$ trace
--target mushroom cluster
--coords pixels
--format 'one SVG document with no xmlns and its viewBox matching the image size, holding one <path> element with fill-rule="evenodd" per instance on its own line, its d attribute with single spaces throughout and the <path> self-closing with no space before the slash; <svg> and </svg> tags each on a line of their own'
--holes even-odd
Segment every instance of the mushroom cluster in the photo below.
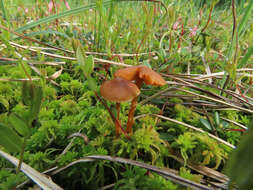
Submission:
<svg viewBox="0 0 253 190">
<path fill-rule="evenodd" d="M 146 85 L 162 86 L 166 84 L 166 81 L 157 73 L 148 67 L 142 65 L 140 66 L 135 66 L 127 68 L 120 69 L 114 73 L 115 78 L 109 81 L 105 81 L 100 88 L 101 95 L 107 100 L 111 101 L 116 102 L 117 115 L 117 119 L 119 119 L 120 106 L 120 102 L 124 101 L 128 101 L 132 100 L 131 106 L 129 111 L 127 125 L 127 133 L 132 133 L 132 127 L 134 122 L 133 118 L 137 103 L 138 97 L 140 93 L 140 89 L 143 83 L 148 84 Z M 116 135 L 117 137 L 120 133 L 120 129 L 116 121 L 115 123 Z M 135 80 L 135 83 L 131 82 Z"/>
<path fill-rule="evenodd" d="M 129 101 L 130 101 L 136 97 L 140 94 L 140 91 L 138 87 L 133 83 L 129 82 L 129 81 L 122 78 L 117 78 L 110 80 L 103 83 L 100 88 L 100 92 L 103 98 L 110 101 L 115 102 L 116 102 L 117 118 L 118 122 L 119 121 L 120 109 L 120 102 Z M 117 137 L 120 133 L 120 127 L 117 121 L 115 121 L 115 125 L 116 135 Z"/>
</svg>

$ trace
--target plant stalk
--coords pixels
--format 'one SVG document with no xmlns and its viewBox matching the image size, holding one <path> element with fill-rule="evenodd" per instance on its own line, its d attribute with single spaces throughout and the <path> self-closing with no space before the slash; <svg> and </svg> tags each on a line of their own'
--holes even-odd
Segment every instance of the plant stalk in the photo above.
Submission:
<svg viewBox="0 0 253 190">
<path fill-rule="evenodd" d="M 128 115 L 127 127 L 126 132 L 130 134 L 132 134 L 132 128 L 134 121 L 134 114 L 138 100 L 138 96 L 136 97 L 132 100 L 130 109 Z M 144 82 L 140 79 L 136 79 L 136 82 L 135 82 L 138 88 L 140 89 L 142 85 L 142 82 Z"/>
<path fill-rule="evenodd" d="M 120 125 L 119 127 L 120 121 L 119 119 L 120 115 L 120 104 L 118 101 L 116 104 L 117 115 L 117 119 L 118 121 L 117 123 L 115 119 L 115 124 L 116 136 L 117 138 L 120 134 Z"/>
<path fill-rule="evenodd" d="M 27 137 L 24 137 L 24 141 L 22 145 L 22 150 L 21 148 L 19 163 L 17 169 L 16 167 L 16 171 L 17 175 L 20 171 L 23 160 L 25 147 L 26 145 Z"/>
<path fill-rule="evenodd" d="M 126 138 L 130 139 L 129 135 L 128 135 L 124 129 L 122 127 L 120 123 L 116 117 L 115 119 L 115 117 L 112 113 L 110 109 L 105 102 L 101 99 L 97 93 L 97 92 L 94 91 L 95 94 L 97 98 L 105 107 L 108 111 L 112 119 L 116 124 L 117 122 L 117 124 L 119 127 L 121 131 L 122 131 Z"/>
</svg>

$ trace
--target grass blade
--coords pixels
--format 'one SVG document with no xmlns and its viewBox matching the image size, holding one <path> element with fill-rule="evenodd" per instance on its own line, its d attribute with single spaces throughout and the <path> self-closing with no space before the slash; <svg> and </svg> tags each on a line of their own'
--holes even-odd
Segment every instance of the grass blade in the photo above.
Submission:
<svg viewBox="0 0 253 190">
<path fill-rule="evenodd" d="M 22 32 L 28 29 L 32 28 L 41 24 L 43 24 L 51 21 L 57 19 L 67 16 L 73 15 L 74 14 L 78 14 L 82 12 L 83 11 L 91 9 L 96 7 L 96 4 L 94 3 L 92 4 L 86 5 L 84 6 L 69 10 L 62 12 L 61 13 L 52 15 L 38 20 L 25 25 L 17 29 L 16 32 Z M 108 0 L 103 2 L 104 5 L 108 5 L 111 1 L 112 0 Z"/>
<path fill-rule="evenodd" d="M 253 56 L 253 44 L 248 50 L 244 57 L 243 58 L 238 64 L 237 68 L 241 68 L 245 66 L 246 65 L 248 60 L 251 56 L 252 54 Z"/>
<path fill-rule="evenodd" d="M 24 163 L 22 163 L 21 170 L 24 173 L 38 185 L 43 189 L 46 190 L 64 190 L 44 175 L 34 169 L 28 165 Z M 0 151 L 0 156 L 1 156 L 6 159 L 12 163 L 16 166 L 18 165 L 19 161 L 18 159 L 1 150 Z"/>
<path fill-rule="evenodd" d="M 3 1 L 5 0 L 0 0 L 0 7 L 2 11 L 4 19 L 8 22 L 9 22 L 9 21 L 6 9 L 5 10 L 4 2 Z"/>
<path fill-rule="evenodd" d="M 250 1 L 248 5 L 241 21 L 238 27 L 238 33 L 240 34 L 242 30 L 245 25 L 251 14 L 251 12 L 253 5 L 253 1 Z"/>
</svg>

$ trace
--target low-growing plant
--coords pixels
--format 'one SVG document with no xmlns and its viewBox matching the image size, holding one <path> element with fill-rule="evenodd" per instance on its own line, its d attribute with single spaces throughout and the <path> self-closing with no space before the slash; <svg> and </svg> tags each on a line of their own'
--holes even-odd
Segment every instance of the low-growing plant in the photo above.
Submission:
<svg viewBox="0 0 253 190">
<path fill-rule="evenodd" d="M 248 39 L 252 39 L 252 12 L 253 2 L 249 1 L 209 1 L 154 1 L 138 2 L 99 0 L 95 2 L 67 1 L 50 1 L 50 10 L 47 1 L 0 1 L 0 42 L 0 156 L 0 189 L 23 189 L 36 188 L 28 179 L 22 172 L 18 173 L 8 160 L 19 162 L 19 167 L 31 179 L 30 175 L 24 168 L 30 165 L 35 173 L 49 183 L 55 183 L 65 189 L 148 189 L 210 189 L 214 186 L 227 184 L 226 177 L 221 180 L 202 171 L 207 170 L 219 175 L 230 156 L 231 149 L 237 145 L 252 119 L 252 78 L 250 66 L 252 62 L 252 45 Z M 135 112 L 128 118 L 128 112 L 132 109 L 129 103 L 123 103 L 115 109 L 114 103 L 103 101 L 98 89 L 105 80 L 110 80 L 119 69 L 127 65 L 132 69 L 149 67 L 160 73 L 168 85 L 157 87 L 143 86 Z M 246 182 L 250 177 L 250 163 L 247 158 L 250 133 L 232 156 L 228 172 L 230 177 L 241 188 L 248 187 Z M 121 126 L 122 133 L 116 138 L 114 124 Z M 126 124 L 128 131 L 133 134 L 128 135 L 124 130 Z M 44 179 L 47 174 L 51 179 Z"/>
</svg>

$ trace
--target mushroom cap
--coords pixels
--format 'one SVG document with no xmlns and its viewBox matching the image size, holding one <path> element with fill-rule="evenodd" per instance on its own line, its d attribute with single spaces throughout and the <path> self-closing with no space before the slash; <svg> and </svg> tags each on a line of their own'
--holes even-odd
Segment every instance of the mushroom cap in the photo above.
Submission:
<svg viewBox="0 0 253 190">
<path fill-rule="evenodd" d="M 127 68 L 121 69 L 120 69 L 114 73 L 115 78 L 116 77 L 120 77 L 130 81 L 134 80 L 141 79 L 143 80 L 145 84 L 150 85 L 158 86 L 162 86 L 166 84 L 166 82 L 162 77 L 162 76 L 148 67 L 143 65 L 139 65 L 141 66 L 135 66 Z"/>
<path fill-rule="evenodd" d="M 138 76 L 139 70 L 139 66 L 131 66 L 133 67 L 129 67 L 117 70 L 114 74 L 115 77 L 120 77 L 126 79 L 126 80 L 131 81 L 136 80 L 136 79 Z"/>
<path fill-rule="evenodd" d="M 101 85 L 100 90 L 101 94 L 103 97 L 103 98 L 107 100 L 116 102 L 129 101 L 136 97 L 140 94 L 140 91 L 138 87 L 133 83 L 125 79 L 119 77 L 108 81 L 106 81 Z"/>
<path fill-rule="evenodd" d="M 166 83 L 166 82 L 161 75 L 149 68 L 150 67 L 144 66 L 140 66 L 139 69 L 139 78 L 143 79 L 144 83 L 148 85 L 161 86 L 165 85 Z"/>
</svg>

